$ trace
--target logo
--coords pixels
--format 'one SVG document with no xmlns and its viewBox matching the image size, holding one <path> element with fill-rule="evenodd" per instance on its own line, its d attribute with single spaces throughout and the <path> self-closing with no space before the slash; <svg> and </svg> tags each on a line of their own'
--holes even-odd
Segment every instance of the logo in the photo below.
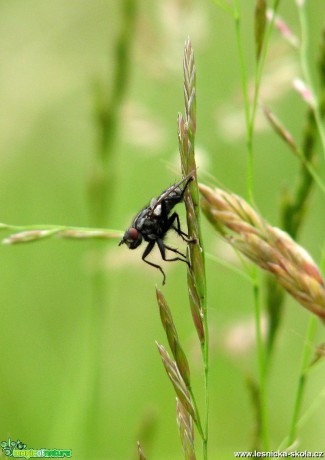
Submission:
<svg viewBox="0 0 325 460">
<path fill-rule="evenodd" d="M 0 445 L 4 454 L 8 457 L 19 458 L 27 458 L 25 459 L 34 458 L 72 458 L 72 449 L 47 449 L 43 448 L 39 449 L 27 448 L 26 444 L 19 440 L 13 442 L 9 437 L 8 442 L 4 441 L 1 442 Z"/>
</svg>

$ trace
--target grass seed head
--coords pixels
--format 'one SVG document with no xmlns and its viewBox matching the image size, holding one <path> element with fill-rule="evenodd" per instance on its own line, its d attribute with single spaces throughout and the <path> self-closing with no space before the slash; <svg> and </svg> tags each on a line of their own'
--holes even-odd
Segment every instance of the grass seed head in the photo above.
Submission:
<svg viewBox="0 0 325 460">
<path fill-rule="evenodd" d="M 188 412 L 192 417 L 195 422 L 196 418 L 193 403 L 191 397 L 184 381 L 177 366 L 176 362 L 173 361 L 164 347 L 156 342 L 161 358 L 167 374 L 174 388 L 176 394 L 179 399 Z"/>
<path fill-rule="evenodd" d="M 138 460 L 146 460 L 146 458 L 143 451 L 141 444 L 138 442 L 137 442 L 138 458 Z"/>
<path fill-rule="evenodd" d="M 157 287 L 156 292 L 157 300 L 160 312 L 161 321 L 167 336 L 168 342 L 174 358 L 176 362 L 177 367 L 182 378 L 187 387 L 191 386 L 190 385 L 190 373 L 188 361 L 184 352 L 180 344 L 177 331 L 173 320 L 171 312 L 165 299 L 161 291 Z"/>
<path fill-rule="evenodd" d="M 299 245 L 285 232 L 268 224 L 253 208 L 240 197 L 217 188 L 213 190 L 205 185 L 199 184 L 199 188 L 202 198 L 201 206 L 208 219 L 219 233 L 234 247 L 263 269 L 273 274 L 281 285 L 302 305 L 325 321 L 325 283 L 317 266 L 306 250 Z"/>
</svg>

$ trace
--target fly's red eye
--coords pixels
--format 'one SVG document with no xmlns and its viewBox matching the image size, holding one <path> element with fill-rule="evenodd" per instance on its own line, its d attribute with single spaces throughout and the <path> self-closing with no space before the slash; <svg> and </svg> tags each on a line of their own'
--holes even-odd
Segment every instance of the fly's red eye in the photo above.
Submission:
<svg viewBox="0 0 325 460">
<path fill-rule="evenodd" d="M 137 240 L 139 235 L 139 234 L 138 230 L 132 227 L 128 230 L 128 239 Z"/>
</svg>

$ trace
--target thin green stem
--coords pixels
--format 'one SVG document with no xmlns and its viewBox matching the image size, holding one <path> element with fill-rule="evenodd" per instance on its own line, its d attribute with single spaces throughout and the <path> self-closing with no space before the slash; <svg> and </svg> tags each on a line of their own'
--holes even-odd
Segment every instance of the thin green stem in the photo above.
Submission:
<svg viewBox="0 0 325 460">
<path fill-rule="evenodd" d="M 312 402 L 308 407 L 303 415 L 301 416 L 296 425 L 297 429 L 302 429 L 303 427 L 314 413 L 318 410 L 319 411 L 321 406 L 324 402 L 325 398 L 325 387 L 323 387 L 322 391 L 316 396 Z M 284 438 L 280 444 L 277 449 L 278 450 L 280 451 L 285 449 L 289 444 L 289 435 Z"/>
<path fill-rule="evenodd" d="M 268 45 L 273 28 L 274 23 L 276 14 L 279 4 L 280 0 L 275 0 L 273 7 L 274 14 L 273 14 L 270 22 L 266 30 L 264 42 L 260 58 L 257 63 L 255 74 L 255 79 L 254 94 L 249 125 L 249 134 L 252 139 L 253 137 L 255 124 L 256 114 L 259 96 L 262 77 L 265 62 L 267 53 Z"/>
<path fill-rule="evenodd" d="M 313 82 L 310 71 L 308 63 L 308 51 L 309 47 L 308 40 L 308 23 L 307 19 L 305 3 L 304 2 L 298 6 L 298 10 L 301 29 L 301 38 L 300 57 L 301 65 L 303 76 L 312 96 L 312 100 L 311 107 L 313 111 L 317 127 L 319 133 L 323 151 L 324 156 L 325 158 L 325 128 L 323 122 L 320 108 L 320 104 L 315 92 Z"/>
<path fill-rule="evenodd" d="M 235 4 L 235 22 L 236 34 L 241 73 L 242 89 L 244 100 L 246 127 L 247 170 L 247 194 L 251 203 L 254 204 L 254 134 L 256 115 L 260 91 L 262 77 L 270 36 L 272 31 L 275 18 L 275 14 L 279 6 L 280 0 L 274 0 L 273 8 L 274 14 L 266 30 L 265 37 L 260 57 L 257 61 L 255 72 L 255 77 L 253 101 L 251 106 L 249 99 L 247 80 L 247 72 L 244 57 L 241 35 L 241 16 L 239 2 L 237 0 Z M 254 285 L 254 289 L 253 293 L 254 297 L 256 322 L 256 329 L 258 353 L 258 357 L 260 396 L 261 430 L 264 448 L 264 450 L 268 450 L 269 442 L 268 438 L 267 419 L 266 384 L 267 379 L 266 362 L 263 343 L 262 339 L 259 294 L 259 287 L 256 281 L 256 273 L 252 279 Z"/>
<path fill-rule="evenodd" d="M 205 436 L 201 421 L 200 413 L 198 407 L 194 393 L 191 386 L 187 388 L 190 394 L 193 404 L 196 416 L 196 425 L 198 429 L 198 431 L 203 441 L 205 440 Z"/>
<path fill-rule="evenodd" d="M 120 116 L 121 105 L 125 99 L 130 72 L 130 53 L 133 40 L 133 35 L 135 23 L 137 0 L 122 0 L 120 3 L 121 13 L 120 29 L 114 46 L 115 60 L 110 95 L 106 94 L 107 81 L 104 85 L 99 85 L 96 101 L 95 112 L 97 128 L 97 150 L 93 166 L 93 177 L 89 189 L 89 208 L 92 226 L 105 227 L 108 223 L 109 213 L 114 197 L 114 188 L 116 182 L 115 153 L 115 146 L 118 139 L 121 121 Z M 104 333 L 105 315 L 107 314 L 109 287 L 103 268 L 104 249 L 94 245 L 94 251 L 96 259 L 96 270 L 93 271 L 91 279 L 92 291 L 92 307 L 90 311 L 90 321 L 93 329 L 90 344 L 92 357 L 91 364 L 92 381 L 89 386 L 88 405 L 87 411 L 88 419 L 85 429 L 91 442 L 86 447 L 90 455 L 93 444 L 100 442 L 98 421 L 101 409 L 100 400 L 101 396 L 100 371 L 103 360 L 103 353 L 102 340 Z"/>
<path fill-rule="evenodd" d="M 325 193 L 325 184 L 317 173 L 315 169 L 311 163 L 306 160 L 301 152 L 299 150 L 298 154 L 301 161 L 305 167 L 308 171 L 310 175 L 313 179 L 315 183 L 319 188 L 319 190 L 323 193 Z"/>
<path fill-rule="evenodd" d="M 250 105 L 247 80 L 247 73 L 241 35 L 241 15 L 239 2 L 237 0 L 235 4 L 235 26 L 240 66 L 242 90 L 244 100 L 244 104 L 246 127 L 247 168 L 247 194 L 251 203 L 254 203 L 254 153 L 253 142 L 256 113 L 260 89 L 262 73 L 266 56 L 267 45 L 270 37 L 274 19 L 270 23 L 267 30 L 264 44 L 260 58 L 257 63 L 255 74 L 255 81 L 253 101 L 252 106 Z M 268 450 L 269 443 L 268 439 L 267 420 L 266 385 L 266 367 L 262 337 L 261 326 L 261 320 L 259 296 L 259 288 L 256 279 L 256 271 L 252 278 L 255 309 L 255 318 L 258 354 L 259 382 L 260 399 L 261 429 L 264 449 Z M 278 8 L 279 0 L 275 0 L 274 5 L 274 10 Z"/>
<path fill-rule="evenodd" d="M 268 427 L 267 420 L 267 407 L 266 382 L 267 378 L 266 369 L 266 365 L 264 347 L 262 335 L 261 316 L 261 306 L 259 296 L 259 284 L 257 278 L 257 272 L 255 269 L 254 279 L 253 277 L 254 286 L 253 293 L 254 297 L 255 315 L 256 336 L 257 342 L 258 367 L 259 375 L 260 406 L 261 432 L 264 451 L 268 451 L 269 449 Z"/>
<path fill-rule="evenodd" d="M 256 114 L 262 77 L 269 39 L 272 31 L 275 18 L 275 13 L 279 7 L 280 0 L 275 0 L 273 6 L 274 14 L 266 31 L 264 43 L 261 54 L 260 59 L 258 59 L 255 72 L 255 79 L 253 101 L 251 106 L 249 99 L 247 79 L 247 73 L 241 35 L 241 13 L 239 1 L 236 0 L 234 16 L 236 36 L 240 65 L 242 91 L 244 100 L 244 104 L 246 128 L 247 169 L 247 191 L 248 197 L 251 203 L 254 203 L 254 147 L 253 142 Z"/>
<path fill-rule="evenodd" d="M 22 226 L 0 223 L 0 230 L 7 231 L 5 230 L 13 231 L 17 231 L 21 232 L 37 230 L 48 230 L 67 231 L 71 231 L 89 233 L 96 233 L 94 232 L 103 233 L 115 233 L 121 235 L 123 231 L 104 228 L 82 227 L 70 226 L 51 224 L 44 224 L 26 225 Z"/>
<path fill-rule="evenodd" d="M 247 185 L 248 197 L 251 202 L 253 201 L 253 166 L 252 143 L 252 139 L 250 125 L 250 105 L 248 92 L 247 75 L 246 65 L 245 63 L 243 46 L 241 36 L 241 15 L 240 6 L 238 1 L 236 1 L 235 6 L 235 16 L 234 14 L 235 26 L 236 38 L 238 50 L 240 65 L 241 80 L 242 90 L 244 101 L 245 120 L 246 128 L 246 146 L 248 155 L 247 162 Z"/>
<path fill-rule="evenodd" d="M 209 336 L 208 327 L 207 308 L 205 311 L 204 318 L 205 340 L 203 346 L 202 345 L 203 350 L 202 350 L 204 365 L 204 372 L 205 394 L 205 415 L 204 428 L 205 436 L 203 440 L 203 454 L 204 460 L 207 460 L 208 456 L 207 447 L 208 449 L 208 440 L 209 434 L 208 436 L 209 418 Z"/>
<path fill-rule="evenodd" d="M 287 444 L 289 447 L 295 440 L 297 431 L 297 427 L 299 416 L 301 410 L 302 402 L 306 384 L 307 376 L 309 369 L 309 364 L 311 359 L 312 349 L 310 344 L 313 343 L 317 327 L 317 321 L 315 317 L 311 317 L 308 326 L 302 356 L 300 373 L 294 406 L 291 422 Z"/>
<path fill-rule="evenodd" d="M 242 91 L 244 99 L 244 105 L 246 126 L 249 126 L 250 118 L 250 108 L 248 92 L 247 75 L 246 65 L 245 63 L 244 54 L 241 36 L 241 19 L 240 6 L 238 1 L 236 1 L 235 16 L 234 15 L 235 25 L 236 38 L 237 44 L 240 64 L 241 78 Z"/>
<path fill-rule="evenodd" d="M 229 16 L 234 17 L 234 11 L 226 4 L 219 0 L 212 0 L 219 8 L 229 15 Z"/>
<path fill-rule="evenodd" d="M 204 368 L 204 380 L 205 402 L 205 414 L 204 427 L 205 437 L 203 441 L 203 456 L 204 460 L 208 460 L 208 450 L 209 428 L 209 332 L 208 319 L 207 296 L 207 287 L 205 273 L 205 253 L 201 236 L 201 227 L 199 226 L 200 237 L 204 270 L 204 275 L 205 279 L 204 284 L 204 288 L 202 305 L 203 317 L 204 337 L 204 342 L 201 346 L 202 348 L 202 352 Z"/>
</svg>

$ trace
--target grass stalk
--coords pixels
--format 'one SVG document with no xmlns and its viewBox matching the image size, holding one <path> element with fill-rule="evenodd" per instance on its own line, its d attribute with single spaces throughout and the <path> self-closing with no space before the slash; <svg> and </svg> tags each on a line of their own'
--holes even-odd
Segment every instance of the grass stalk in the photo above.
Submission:
<svg viewBox="0 0 325 460">
<path fill-rule="evenodd" d="M 195 412 L 197 415 L 197 419 L 196 423 L 200 436 L 204 443 L 205 439 L 205 426 L 204 429 L 201 420 L 200 412 L 197 403 L 195 395 L 191 386 L 189 386 L 188 389 L 191 396 L 192 401 L 194 406 Z"/>
<path fill-rule="evenodd" d="M 256 338 L 257 346 L 258 368 L 259 376 L 259 389 L 258 387 L 259 396 L 258 400 L 260 405 L 257 409 L 259 413 L 258 419 L 260 420 L 261 424 L 260 430 L 262 441 L 264 451 L 269 451 L 269 445 L 268 423 L 267 412 L 267 381 L 266 366 L 264 345 L 262 333 L 261 312 L 261 305 L 259 292 L 260 292 L 258 279 L 256 270 L 255 268 L 253 277 L 254 277 L 253 295 L 254 299 L 255 321 Z"/>
<path fill-rule="evenodd" d="M 236 0 L 235 5 L 234 15 L 236 39 L 237 43 L 240 67 L 242 90 L 244 100 L 244 104 L 246 131 L 247 167 L 247 190 L 248 198 L 251 203 L 254 203 L 254 147 L 253 142 L 256 114 L 262 77 L 265 62 L 269 39 L 274 25 L 275 15 L 280 3 L 280 0 L 274 0 L 273 8 L 274 14 L 270 22 L 266 28 L 265 35 L 260 54 L 256 64 L 254 84 L 254 91 L 252 105 L 249 99 L 247 77 L 247 71 L 245 62 L 243 46 L 241 34 L 241 12 L 239 0 Z"/>
<path fill-rule="evenodd" d="M 300 372 L 294 406 L 287 443 L 287 447 L 291 446 L 295 442 L 298 425 L 298 422 L 300 414 L 306 383 L 307 378 L 307 374 L 310 368 L 310 364 L 312 351 L 311 345 L 314 341 L 317 325 L 316 319 L 313 317 L 311 317 L 308 326 L 302 356 Z"/>
<path fill-rule="evenodd" d="M 308 61 L 308 52 L 309 46 L 308 39 L 309 35 L 308 30 L 308 23 L 306 11 L 306 7 L 305 2 L 300 2 L 298 5 L 298 13 L 300 22 L 301 30 L 301 36 L 300 59 L 303 76 L 308 87 L 312 95 L 312 100 L 311 107 L 313 111 L 314 116 L 320 138 L 323 151 L 324 159 L 325 157 L 325 128 L 323 123 L 320 105 L 319 100 L 316 95 Z"/>
<path fill-rule="evenodd" d="M 238 1 L 234 4 L 236 5 L 234 17 L 235 25 L 235 29 L 238 52 L 240 64 L 240 71 L 241 79 L 242 91 L 244 102 L 245 121 L 246 127 L 246 136 L 247 160 L 247 189 L 248 197 L 252 203 L 253 201 L 253 166 L 252 143 L 250 123 L 250 105 L 248 92 L 247 73 L 246 65 L 244 55 L 243 45 L 241 35 L 241 14 L 240 5 Z"/>
<path fill-rule="evenodd" d="M 205 411 L 203 429 L 203 459 L 207 460 L 208 454 L 209 410 L 209 339 L 206 283 L 205 270 L 205 262 L 202 235 L 200 225 L 200 211 L 199 196 L 197 180 L 197 171 L 195 159 L 196 108 L 196 71 L 194 59 L 194 52 L 189 38 L 185 43 L 183 64 L 184 72 L 184 91 L 185 113 L 184 118 L 180 113 L 178 117 L 178 126 L 179 148 L 183 175 L 193 174 L 193 180 L 189 185 L 184 197 L 187 214 L 187 221 L 189 237 L 196 242 L 189 245 L 188 252 L 190 263 L 190 267 L 188 270 L 188 281 L 189 297 L 194 324 L 200 340 L 204 372 Z"/>
<path fill-rule="evenodd" d="M 205 341 L 203 347 L 204 374 L 205 396 L 205 416 L 204 427 L 203 450 L 203 459 L 207 460 L 208 456 L 208 449 L 209 427 L 209 342 L 208 319 L 206 312 L 204 321 L 205 337 Z"/>
<path fill-rule="evenodd" d="M 120 4 L 121 14 L 120 30 L 114 46 L 115 58 L 115 63 L 109 96 L 106 92 L 102 84 L 96 84 L 94 112 L 97 132 L 97 149 L 93 164 L 93 171 L 89 186 L 89 206 L 91 225 L 95 227 L 106 227 L 108 223 L 109 211 L 114 198 L 115 176 L 115 145 L 117 141 L 120 121 L 120 110 L 126 94 L 130 71 L 130 57 L 136 14 L 136 0 L 122 0 Z M 85 428 L 88 439 L 86 448 L 91 456 L 91 444 L 99 445 L 101 439 L 99 422 L 100 418 L 100 400 L 101 396 L 100 379 L 103 357 L 102 340 L 104 332 L 103 328 L 105 324 L 104 320 L 107 313 L 108 295 L 109 290 L 106 277 L 103 268 L 104 248 L 94 244 L 95 266 L 91 279 L 92 291 L 92 306 L 90 310 L 91 336 L 91 380 L 89 384 L 88 421 Z"/>
<path fill-rule="evenodd" d="M 108 223 L 108 213 L 112 200 L 116 180 L 115 175 L 115 161 L 114 157 L 115 147 L 119 132 L 120 116 L 121 107 L 125 98 L 130 76 L 130 65 L 131 61 L 130 56 L 136 17 L 136 12 L 137 0 L 123 0 L 120 2 L 121 14 L 121 27 L 114 48 L 115 63 L 111 85 L 97 81 L 94 86 L 94 114 L 97 132 L 97 150 L 94 160 L 92 176 L 90 180 L 89 188 L 90 210 L 91 220 L 94 226 L 105 227 Z M 106 86 L 110 86 L 110 93 L 108 96 L 105 90 Z"/>
<path fill-rule="evenodd" d="M 325 398 L 325 388 L 324 386 L 318 395 L 317 395 L 302 415 L 297 422 L 296 427 L 297 430 L 301 430 L 310 418 L 315 412 L 320 410 L 321 405 L 324 404 Z M 278 447 L 278 450 L 283 450 L 288 446 L 290 446 L 289 441 L 289 435 L 283 439 Z"/>
</svg>

